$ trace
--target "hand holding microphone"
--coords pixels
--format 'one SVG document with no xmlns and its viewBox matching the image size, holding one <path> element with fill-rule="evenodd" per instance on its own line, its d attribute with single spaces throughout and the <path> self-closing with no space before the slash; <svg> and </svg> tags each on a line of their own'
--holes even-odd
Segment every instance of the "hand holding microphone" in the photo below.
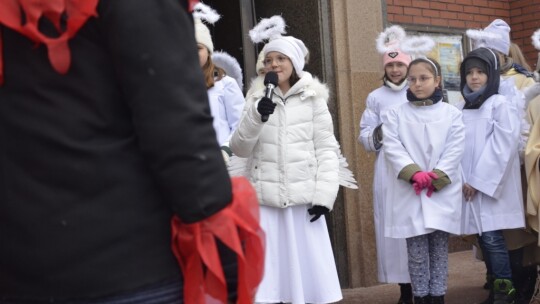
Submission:
<svg viewBox="0 0 540 304">
<path fill-rule="evenodd" d="M 264 83 L 266 87 L 265 96 L 259 102 L 257 107 L 257 111 L 261 114 L 261 118 L 262 122 L 266 122 L 268 119 L 270 114 L 273 114 L 276 104 L 272 102 L 273 89 L 277 86 L 278 80 L 278 74 L 272 71 L 268 71 L 265 76 Z"/>
</svg>

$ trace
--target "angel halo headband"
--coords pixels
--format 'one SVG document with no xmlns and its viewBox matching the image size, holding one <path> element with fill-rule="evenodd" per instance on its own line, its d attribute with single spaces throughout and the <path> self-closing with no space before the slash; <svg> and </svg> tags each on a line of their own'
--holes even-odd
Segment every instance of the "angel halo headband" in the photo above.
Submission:
<svg viewBox="0 0 540 304">
<path fill-rule="evenodd" d="M 431 38 L 427 36 L 414 36 L 405 38 L 401 45 L 403 51 L 413 56 L 418 59 L 422 59 L 426 61 L 432 65 L 435 71 L 436 76 L 440 76 L 439 70 L 436 65 L 431 59 L 427 58 L 426 54 L 432 50 L 435 45 L 435 41 Z"/>
</svg>

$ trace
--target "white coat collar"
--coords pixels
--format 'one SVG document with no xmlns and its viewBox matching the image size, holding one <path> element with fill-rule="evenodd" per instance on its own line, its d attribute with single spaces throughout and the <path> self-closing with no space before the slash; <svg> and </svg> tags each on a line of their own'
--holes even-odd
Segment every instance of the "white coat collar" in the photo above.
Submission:
<svg viewBox="0 0 540 304">
<path fill-rule="evenodd" d="M 314 77 L 308 72 L 304 72 L 302 78 L 294 85 L 289 90 L 285 96 L 282 95 L 279 89 L 275 89 L 275 94 L 277 94 L 284 99 L 285 99 L 292 95 L 300 94 L 300 99 L 304 100 L 311 97 L 316 97 L 325 99 L 327 101 L 329 97 L 329 90 L 325 84 L 321 83 L 318 79 Z M 258 99 L 263 98 L 265 91 L 264 80 L 264 76 L 258 76 L 253 80 L 251 85 L 254 89 L 252 95 L 247 97 L 252 97 Z"/>
</svg>

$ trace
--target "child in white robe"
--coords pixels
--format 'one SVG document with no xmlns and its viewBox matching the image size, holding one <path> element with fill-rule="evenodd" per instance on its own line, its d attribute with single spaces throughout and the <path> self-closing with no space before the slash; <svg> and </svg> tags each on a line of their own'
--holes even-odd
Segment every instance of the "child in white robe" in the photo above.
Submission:
<svg viewBox="0 0 540 304">
<path fill-rule="evenodd" d="M 459 234 L 461 217 L 461 175 L 460 164 L 464 148 L 464 128 L 460 111 L 455 107 L 443 101 L 441 69 L 434 59 L 420 58 L 410 62 L 408 73 L 409 89 L 406 96 L 409 102 L 389 110 L 383 127 L 383 148 L 391 177 L 386 185 L 388 206 L 386 214 L 386 237 L 405 238 L 407 243 L 409 271 L 413 289 L 414 303 L 444 303 L 444 298 L 447 288 L 448 264 L 448 242 L 449 234 Z"/>
<path fill-rule="evenodd" d="M 382 283 L 398 283 L 400 287 L 400 296 L 398 304 L 412 304 L 412 292 L 408 270 L 408 265 L 406 243 L 404 239 L 388 238 L 384 236 L 384 216 L 386 203 L 384 199 L 384 182 L 387 178 L 386 173 L 386 164 L 382 148 L 382 116 L 390 108 L 407 102 L 406 93 L 408 88 L 406 79 L 408 66 L 412 59 L 410 55 L 402 51 L 399 47 L 400 42 L 405 36 L 405 32 L 401 27 L 394 25 L 382 32 L 377 39 L 377 50 L 381 53 L 384 72 L 383 85 L 371 92 L 366 99 L 366 108 L 362 115 L 360 122 L 360 133 L 358 140 L 367 152 L 374 152 L 376 156 L 374 169 L 373 190 L 374 225 L 377 255 L 378 280 Z"/>
<path fill-rule="evenodd" d="M 463 234 L 480 234 L 478 241 L 483 251 L 487 266 L 494 277 L 494 281 L 489 300 L 498 303 L 513 303 L 515 291 L 513 287 L 509 257 L 502 229 L 524 228 L 524 213 L 522 199 L 518 149 L 520 126 L 516 105 L 502 95 L 498 94 L 500 78 L 498 57 L 492 49 L 482 47 L 470 52 L 461 64 L 461 91 L 465 101 L 463 117 L 466 128 L 466 148 L 462 163 L 464 178 L 463 192 L 464 196 L 463 213 L 471 215 L 463 217 Z"/>
</svg>

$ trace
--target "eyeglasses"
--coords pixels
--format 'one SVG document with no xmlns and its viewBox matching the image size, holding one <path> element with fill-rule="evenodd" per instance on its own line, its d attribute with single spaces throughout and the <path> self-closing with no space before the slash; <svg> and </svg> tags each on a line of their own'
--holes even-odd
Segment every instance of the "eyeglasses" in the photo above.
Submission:
<svg viewBox="0 0 540 304">
<path fill-rule="evenodd" d="M 424 83 L 430 79 L 434 78 L 433 77 L 427 76 L 420 76 L 419 78 L 413 77 L 408 77 L 407 80 L 408 83 L 411 84 L 417 83 L 417 80 L 420 83 Z"/>
<path fill-rule="evenodd" d="M 266 66 L 271 66 L 275 60 L 276 64 L 277 65 L 281 65 L 286 62 L 289 58 L 285 56 L 277 56 L 274 58 L 267 58 L 263 60 L 263 64 Z"/>
</svg>

